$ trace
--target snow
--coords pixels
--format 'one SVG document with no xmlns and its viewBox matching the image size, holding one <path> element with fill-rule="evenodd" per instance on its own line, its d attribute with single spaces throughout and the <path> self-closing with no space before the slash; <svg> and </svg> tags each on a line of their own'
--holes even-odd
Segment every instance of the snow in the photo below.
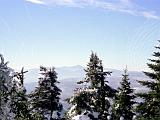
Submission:
<svg viewBox="0 0 160 120">
<path fill-rule="evenodd" d="M 58 111 L 54 111 L 52 115 L 52 118 L 58 118 L 58 114 L 57 116 Z"/>
<path fill-rule="evenodd" d="M 83 91 L 90 92 L 96 92 L 98 90 L 94 88 L 95 89 L 86 89 Z"/>
<path fill-rule="evenodd" d="M 86 115 L 78 115 L 76 116 L 75 116 L 71 119 L 74 120 L 92 120 Z"/>
<path fill-rule="evenodd" d="M 118 109 L 119 108 L 119 104 L 118 103 L 115 107 L 115 109 Z"/>
<path fill-rule="evenodd" d="M 96 118 L 98 118 L 98 115 L 100 115 L 96 112 L 90 113 L 89 112 L 86 114 L 84 114 L 88 111 L 84 111 L 81 115 L 77 115 L 71 118 L 73 119 L 70 120 L 93 120 L 89 118 L 88 115 L 91 114 Z"/>
<path fill-rule="evenodd" d="M 74 109 L 75 109 L 77 105 L 74 105 L 69 109 L 68 114 L 70 116 L 74 116 L 76 114 Z"/>
</svg>

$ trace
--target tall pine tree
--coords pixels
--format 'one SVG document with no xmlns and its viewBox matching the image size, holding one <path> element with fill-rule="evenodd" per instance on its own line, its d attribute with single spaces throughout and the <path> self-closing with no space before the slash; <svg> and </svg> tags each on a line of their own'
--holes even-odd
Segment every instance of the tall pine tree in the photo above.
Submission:
<svg viewBox="0 0 160 120">
<path fill-rule="evenodd" d="M 61 91 L 57 86 L 56 84 L 60 82 L 57 81 L 57 74 L 54 69 L 54 68 L 47 69 L 46 67 L 42 67 L 41 65 L 40 69 L 42 77 L 39 80 L 38 88 L 37 86 L 35 90 L 35 91 L 30 94 L 31 102 L 33 110 L 33 113 L 36 113 L 42 120 L 45 119 L 56 120 L 60 120 L 60 113 L 62 109 L 62 104 L 59 102 L 60 98 Z"/>
<path fill-rule="evenodd" d="M 3 57 L 0 53 L 0 120 L 8 120 L 12 118 L 12 115 L 10 111 L 10 97 L 11 85 L 12 81 L 11 72 L 12 70 L 7 66 L 8 62 L 5 62 Z"/>
<path fill-rule="evenodd" d="M 148 92 L 140 93 L 136 94 L 138 95 L 138 97 L 142 98 L 142 102 L 139 103 L 137 107 L 138 116 L 137 118 L 141 120 L 159 120 L 160 118 L 160 47 L 158 46 L 159 47 L 154 47 L 159 51 L 154 52 L 153 55 L 156 58 L 152 59 L 149 59 L 150 63 L 147 63 L 147 65 L 150 69 L 152 71 L 148 72 L 144 72 L 144 74 L 150 78 L 152 79 L 147 81 L 146 80 L 140 81 L 138 82 L 143 86 L 144 86 L 150 90 Z M 160 42 L 159 40 L 158 42 Z"/>
<path fill-rule="evenodd" d="M 95 53 L 92 52 L 89 63 L 87 65 L 87 69 L 85 70 L 86 74 L 85 80 L 78 82 L 80 84 L 85 84 L 84 88 L 82 88 L 78 89 L 74 95 L 69 99 L 69 103 L 70 103 L 73 105 L 70 110 L 69 112 L 69 116 L 72 116 L 72 112 L 74 116 L 80 114 L 88 114 L 89 118 L 92 119 L 107 120 L 109 115 L 110 101 L 107 99 L 113 97 L 115 93 L 115 90 L 110 87 L 107 83 L 108 81 L 105 80 L 106 76 L 111 74 L 111 72 L 105 72 L 103 66 L 102 67 L 102 62 Z"/>
<path fill-rule="evenodd" d="M 26 90 L 24 86 L 24 73 L 28 72 L 26 70 L 25 72 L 23 67 L 22 70 L 20 72 L 16 72 L 13 77 L 12 88 L 10 93 L 11 97 L 11 110 L 13 113 L 14 119 L 17 120 L 32 120 L 32 119 L 29 108 L 28 96 L 26 92 Z"/>
<path fill-rule="evenodd" d="M 114 100 L 112 111 L 113 112 L 112 115 L 112 120 L 121 120 L 119 119 L 128 120 L 132 120 L 135 113 L 134 114 L 133 106 L 135 103 L 134 98 L 135 100 L 135 94 L 134 96 L 133 90 L 130 85 L 129 78 L 127 73 L 127 69 L 125 69 L 124 72 L 122 79 L 122 82 L 120 84 L 120 88 L 119 86 Z"/>
</svg>

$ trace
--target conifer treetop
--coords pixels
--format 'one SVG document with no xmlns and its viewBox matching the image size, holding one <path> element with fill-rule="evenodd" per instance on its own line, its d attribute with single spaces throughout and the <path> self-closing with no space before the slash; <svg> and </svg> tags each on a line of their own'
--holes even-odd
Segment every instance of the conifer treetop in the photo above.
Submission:
<svg viewBox="0 0 160 120">
<path fill-rule="evenodd" d="M 152 80 L 145 80 L 137 81 L 143 86 L 144 86 L 149 89 L 149 91 L 144 93 L 138 93 L 137 96 L 143 99 L 143 102 L 139 103 L 137 107 L 137 112 L 139 113 L 138 118 L 143 119 L 149 120 L 151 119 L 156 120 L 160 119 L 160 49 L 159 44 L 160 46 L 160 42 L 158 39 L 158 46 L 155 46 L 155 47 L 157 51 L 155 52 L 153 52 L 153 59 L 149 59 L 150 63 L 147 63 L 148 68 L 152 71 L 148 72 L 145 72 L 143 73 L 151 79 Z"/>
</svg>

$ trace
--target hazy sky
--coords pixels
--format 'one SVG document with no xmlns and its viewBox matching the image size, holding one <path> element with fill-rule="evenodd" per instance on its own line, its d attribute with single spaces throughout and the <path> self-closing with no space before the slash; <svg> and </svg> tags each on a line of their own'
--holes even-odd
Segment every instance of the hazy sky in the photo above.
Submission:
<svg viewBox="0 0 160 120">
<path fill-rule="evenodd" d="M 39 65 L 54 66 L 61 66 L 86 65 L 87 62 L 92 50 L 95 51 L 102 60 L 105 67 L 112 68 L 121 69 L 125 68 L 125 65 L 128 65 L 129 70 L 145 70 L 147 59 L 150 58 L 158 39 L 160 38 L 160 0 L 0 0 L 0 51 L 4 56 L 6 60 L 10 62 L 9 65 L 14 68 L 18 69 L 24 66 L 28 69 L 29 68 L 38 67 Z"/>
</svg>

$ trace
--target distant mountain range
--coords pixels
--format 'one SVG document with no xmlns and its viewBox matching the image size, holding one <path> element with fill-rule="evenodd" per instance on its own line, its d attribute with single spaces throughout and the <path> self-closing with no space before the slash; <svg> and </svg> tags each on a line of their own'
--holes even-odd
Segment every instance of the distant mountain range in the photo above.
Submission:
<svg viewBox="0 0 160 120">
<path fill-rule="evenodd" d="M 85 71 L 84 70 L 85 68 L 79 65 L 75 66 L 67 67 L 63 67 L 57 68 L 55 69 L 58 74 L 58 81 L 60 81 L 61 82 L 57 85 L 61 88 L 62 92 L 62 94 L 61 98 L 64 99 L 65 99 L 71 96 L 73 92 L 74 89 L 79 86 L 75 83 L 78 81 L 84 79 L 85 75 Z M 30 69 L 28 73 L 26 73 L 25 78 L 25 85 L 28 92 L 31 92 L 37 86 L 37 82 L 39 77 L 39 69 L 35 68 L 36 69 Z M 136 93 L 138 91 L 145 91 L 146 89 L 140 85 L 137 81 L 138 80 L 148 80 L 150 79 L 141 72 L 135 71 L 130 71 L 128 72 L 131 83 L 131 86 L 135 89 Z M 118 87 L 122 77 L 123 71 L 119 70 L 106 68 L 105 71 L 112 71 L 112 74 L 106 78 L 109 82 L 109 86 L 110 84 L 113 88 L 117 88 Z"/>
<path fill-rule="evenodd" d="M 60 67 L 55 69 L 58 74 L 58 80 L 66 79 L 71 78 L 84 78 L 85 76 L 85 72 L 84 70 L 85 68 L 79 65 L 75 65 L 77 66 L 65 67 Z M 29 72 L 26 73 L 25 76 L 25 83 L 28 83 L 37 82 L 39 77 L 39 72 L 40 74 L 39 68 L 36 68 L 28 70 Z M 128 73 L 130 76 L 130 78 L 139 79 L 143 78 L 148 79 L 142 72 L 134 71 L 129 71 Z M 105 68 L 105 71 L 111 71 L 112 73 L 110 77 L 108 78 L 118 77 L 122 77 L 123 71 L 114 69 Z"/>
</svg>

